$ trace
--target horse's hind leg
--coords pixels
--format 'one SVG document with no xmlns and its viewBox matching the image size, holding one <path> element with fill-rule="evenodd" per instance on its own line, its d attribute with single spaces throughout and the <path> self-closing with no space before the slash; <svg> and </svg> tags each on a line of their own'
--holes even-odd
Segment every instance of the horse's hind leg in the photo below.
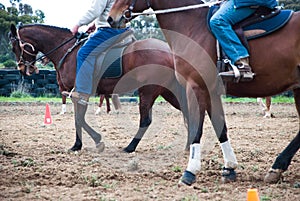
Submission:
<svg viewBox="0 0 300 201">
<path fill-rule="evenodd" d="M 139 89 L 140 102 L 139 106 L 140 118 L 139 128 L 136 134 L 129 144 L 124 150 L 125 152 L 130 153 L 134 152 L 140 141 L 149 127 L 152 121 L 152 107 L 156 98 L 158 97 L 158 94 L 153 94 L 153 87 L 155 86 L 147 86 Z"/>
<path fill-rule="evenodd" d="M 138 130 L 136 134 L 132 140 L 126 148 L 124 148 L 124 152 L 131 153 L 135 151 L 140 141 L 143 137 L 145 133 L 149 127 L 152 121 L 152 109 L 151 109 L 147 111 L 149 112 L 145 112 L 145 114 L 146 116 L 141 118 L 140 121 L 140 125 Z"/>
<path fill-rule="evenodd" d="M 286 171 L 291 162 L 291 161 L 293 157 L 299 149 L 300 147 L 300 130 L 299 130 L 297 135 L 296 136 L 289 144 L 278 156 L 273 164 L 271 169 L 269 171 L 265 177 L 264 181 L 268 183 L 275 183 L 279 181 L 281 177 L 282 172 Z M 300 88 L 298 88 L 293 90 L 294 94 L 294 98 L 298 115 L 299 118 L 300 116 Z"/>
</svg>

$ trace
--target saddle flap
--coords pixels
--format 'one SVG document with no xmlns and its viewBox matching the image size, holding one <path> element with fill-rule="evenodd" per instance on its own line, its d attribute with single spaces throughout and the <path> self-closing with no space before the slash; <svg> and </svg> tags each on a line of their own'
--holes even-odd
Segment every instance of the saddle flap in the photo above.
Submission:
<svg viewBox="0 0 300 201">
<path fill-rule="evenodd" d="M 98 56 L 96 63 L 97 75 L 103 79 L 106 78 L 117 78 L 121 77 L 123 73 L 122 60 L 123 53 L 126 48 L 132 43 L 136 40 L 133 34 L 133 30 L 128 30 L 120 35 L 115 43 L 107 50 Z"/>
</svg>

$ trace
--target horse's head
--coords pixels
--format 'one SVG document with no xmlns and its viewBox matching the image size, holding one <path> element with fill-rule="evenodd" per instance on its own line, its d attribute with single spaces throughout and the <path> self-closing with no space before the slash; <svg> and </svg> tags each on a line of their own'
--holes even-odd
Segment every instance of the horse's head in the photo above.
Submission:
<svg viewBox="0 0 300 201">
<path fill-rule="evenodd" d="M 127 22 L 128 22 L 135 17 L 137 17 L 132 15 L 132 12 L 141 12 L 149 8 L 150 8 L 150 0 L 139 0 L 141 1 L 135 0 L 115 0 L 114 5 L 113 5 L 108 18 L 108 21 L 113 28 L 118 28 L 125 27 Z"/>
<path fill-rule="evenodd" d="M 31 75 L 35 72 L 36 73 L 38 73 L 38 68 L 34 65 L 36 60 L 36 57 L 38 52 L 34 46 L 30 43 L 25 41 L 27 40 L 25 39 L 21 39 L 19 32 L 19 27 L 18 29 L 14 26 L 16 25 L 11 25 L 10 31 L 8 36 L 12 45 L 12 50 L 15 54 L 18 66 L 18 68 L 23 75 Z"/>
</svg>

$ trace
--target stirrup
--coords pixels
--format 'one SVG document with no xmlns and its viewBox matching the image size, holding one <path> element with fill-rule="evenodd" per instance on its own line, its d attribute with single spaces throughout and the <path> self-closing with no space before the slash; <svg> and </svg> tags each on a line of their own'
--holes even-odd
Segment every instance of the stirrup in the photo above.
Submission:
<svg viewBox="0 0 300 201">
<path fill-rule="evenodd" d="M 63 91 L 62 94 L 63 95 L 72 100 L 72 102 L 76 102 L 82 105 L 86 105 L 91 104 L 88 100 L 85 99 L 88 99 L 84 97 L 78 92 L 74 91 L 74 87 L 70 92 L 67 91 Z"/>
<path fill-rule="evenodd" d="M 225 64 L 229 64 L 232 69 L 232 71 L 224 72 L 219 73 L 218 76 L 219 76 L 225 81 L 231 81 L 237 83 L 241 81 L 243 82 L 247 82 L 252 81 L 255 74 L 250 71 L 251 72 L 243 72 L 242 68 L 240 68 L 233 64 L 231 62 L 229 59 L 225 59 L 224 62 Z"/>
</svg>

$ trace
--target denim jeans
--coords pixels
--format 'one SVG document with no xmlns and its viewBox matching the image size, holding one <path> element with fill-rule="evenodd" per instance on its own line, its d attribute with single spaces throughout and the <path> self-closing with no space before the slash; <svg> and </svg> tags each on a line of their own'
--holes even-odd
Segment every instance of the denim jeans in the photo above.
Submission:
<svg viewBox="0 0 300 201">
<path fill-rule="evenodd" d="M 100 77 L 94 76 L 98 73 L 94 71 L 96 62 L 98 56 L 114 44 L 118 39 L 120 35 L 125 32 L 129 28 L 122 29 L 104 28 L 100 28 L 94 33 L 93 33 L 83 46 L 79 50 L 77 54 L 76 82 L 75 85 L 76 91 L 87 94 L 92 95 L 94 94 L 98 84 Z"/>
<path fill-rule="evenodd" d="M 232 28 L 232 24 L 233 25 L 241 21 L 249 16 L 255 12 L 256 10 L 248 7 L 244 7 L 236 9 L 234 5 L 234 0 L 228 0 L 223 3 L 221 7 L 213 16 L 210 21 L 211 30 L 219 42 L 225 53 L 229 58 L 233 64 L 238 60 L 245 57 L 249 56 L 247 49 L 243 45 L 238 37 Z"/>
</svg>

